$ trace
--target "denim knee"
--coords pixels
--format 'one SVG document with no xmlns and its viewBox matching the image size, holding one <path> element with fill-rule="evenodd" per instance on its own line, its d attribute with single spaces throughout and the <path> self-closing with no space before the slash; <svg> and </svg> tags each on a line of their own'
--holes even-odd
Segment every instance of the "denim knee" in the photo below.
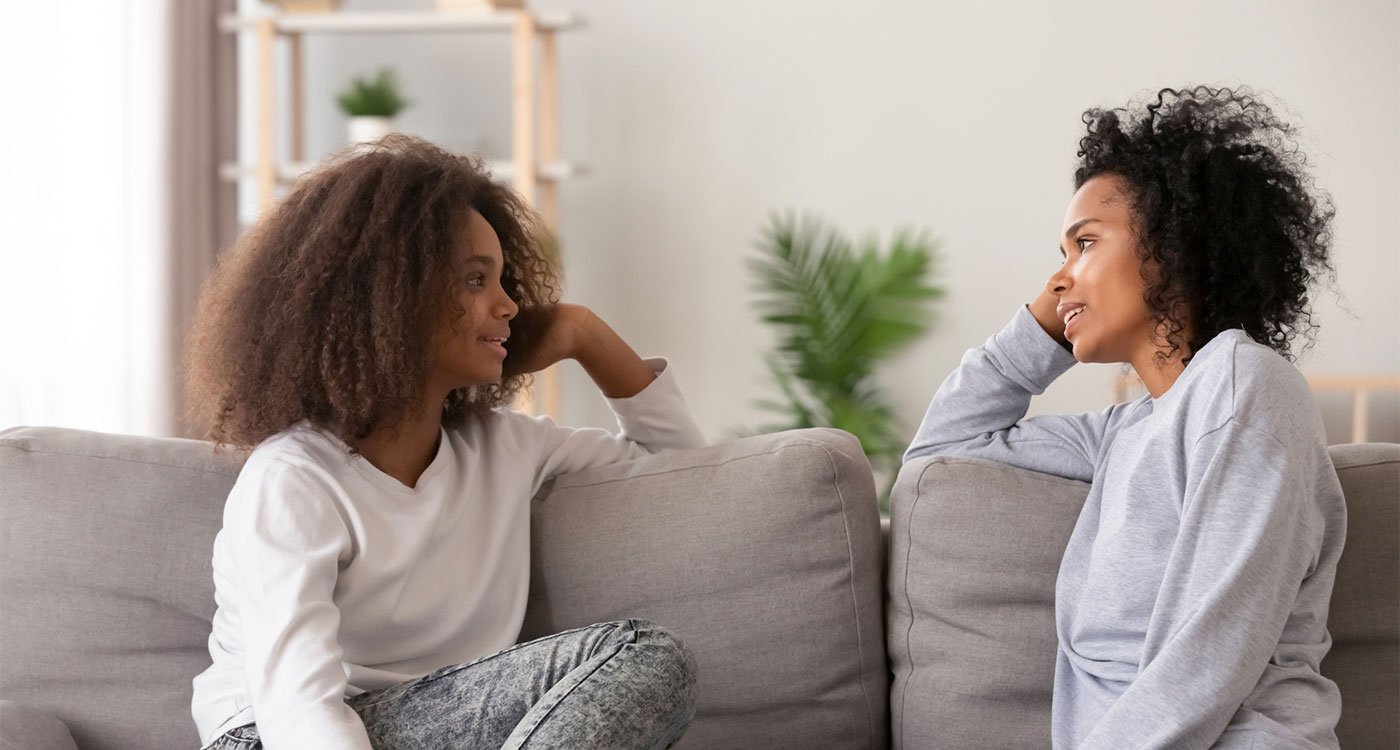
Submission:
<svg viewBox="0 0 1400 750">
<path fill-rule="evenodd" d="M 632 619 L 626 622 L 635 635 L 633 643 L 645 651 L 645 660 L 651 666 L 655 681 L 654 687 L 657 694 L 668 697 L 676 714 L 692 717 L 695 709 L 697 678 L 697 669 L 693 654 L 680 638 L 665 628 L 645 620 Z"/>
</svg>

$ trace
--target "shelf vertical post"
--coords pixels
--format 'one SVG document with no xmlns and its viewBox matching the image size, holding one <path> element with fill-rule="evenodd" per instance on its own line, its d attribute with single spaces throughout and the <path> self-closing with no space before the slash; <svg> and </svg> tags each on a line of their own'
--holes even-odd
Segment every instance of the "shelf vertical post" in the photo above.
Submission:
<svg viewBox="0 0 1400 750">
<path fill-rule="evenodd" d="M 536 205 L 537 155 L 534 124 L 535 104 L 534 48 L 537 31 L 533 15 L 527 9 L 516 13 L 513 41 L 513 159 L 516 168 L 515 188 L 528 203 Z"/>
<path fill-rule="evenodd" d="M 543 165 L 556 162 L 560 159 L 559 122 L 559 90 L 556 33 L 552 31 L 545 31 L 540 34 L 539 104 L 539 160 Z M 558 183 L 554 180 L 544 179 L 539 182 L 539 211 L 552 232 L 557 228 L 559 219 L 558 204 Z"/>
<path fill-rule="evenodd" d="M 560 157 L 559 131 L 558 78 L 556 32 L 546 31 L 540 34 L 539 107 L 539 145 L 540 163 L 547 164 L 558 161 Z M 545 179 L 538 182 L 538 210 L 549 231 L 557 236 L 559 223 L 558 184 L 557 180 Z M 545 414 L 558 418 L 561 399 L 558 367 L 552 367 L 542 373 L 538 384 L 540 407 Z"/>
<path fill-rule="evenodd" d="M 535 42 L 538 32 L 533 14 L 527 9 L 515 13 L 512 52 L 513 94 L 512 119 L 513 128 L 512 143 L 513 159 L 516 171 L 514 182 L 515 189 L 529 205 L 538 206 L 537 175 L 537 149 L 535 125 L 536 84 L 534 71 L 535 53 Z M 548 411 L 549 392 L 557 392 L 556 368 L 552 367 L 535 375 L 535 383 L 541 394 L 542 403 L 538 404 L 529 393 L 522 394 L 517 406 L 527 413 L 537 413 L 541 405 Z"/>
<path fill-rule="evenodd" d="M 273 201 L 276 189 L 274 91 L 274 81 L 273 77 L 275 29 L 273 20 L 270 16 L 257 19 L 255 26 L 257 52 L 256 58 L 257 114 L 256 164 L 256 184 L 259 211 L 266 210 Z"/>
<path fill-rule="evenodd" d="M 290 159 L 294 162 L 301 162 L 305 160 L 304 137 L 304 123 L 305 101 L 303 35 L 299 33 L 293 33 L 288 36 L 289 45 L 290 123 Z"/>
</svg>

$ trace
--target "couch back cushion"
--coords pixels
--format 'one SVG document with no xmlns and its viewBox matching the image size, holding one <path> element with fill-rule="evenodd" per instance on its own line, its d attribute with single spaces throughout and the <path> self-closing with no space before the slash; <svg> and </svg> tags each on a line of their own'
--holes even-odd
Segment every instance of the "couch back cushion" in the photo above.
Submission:
<svg viewBox="0 0 1400 750">
<path fill-rule="evenodd" d="M 0 432 L 0 697 L 43 710 L 63 721 L 84 750 L 120 750 L 144 747 L 198 747 L 199 741 L 190 713 L 191 679 L 209 665 L 207 642 L 214 608 L 211 559 L 213 539 L 220 526 L 224 501 L 242 461 L 233 455 L 214 455 L 208 443 L 111 435 L 50 428 L 22 428 Z"/>
<path fill-rule="evenodd" d="M 1342 692 L 1342 714 L 1337 731 L 1342 748 L 1400 748 L 1400 723 L 1395 712 L 1400 703 L 1400 445 L 1375 443 L 1333 446 L 1331 452 L 1346 497 L 1348 516 L 1346 541 L 1338 567 L 1329 616 L 1329 629 L 1335 641 L 1322 664 L 1322 672 L 1337 683 Z"/>
<path fill-rule="evenodd" d="M 677 748 L 734 749 L 884 748 L 887 742 L 888 669 L 885 661 L 882 590 L 883 555 L 873 478 L 867 461 L 854 437 L 834 430 L 802 430 L 742 439 L 692 452 L 659 455 L 564 477 L 538 499 L 532 509 L 532 583 L 523 639 L 591 623 L 630 617 L 649 619 L 674 630 L 695 654 L 698 672 L 697 717 Z"/>
<path fill-rule="evenodd" d="M 698 715 L 681 748 L 881 748 L 886 746 L 888 675 L 885 659 L 881 579 L 883 566 L 873 482 L 868 464 L 852 436 L 829 430 L 807 430 L 750 438 L 700 450 L 656 456 L 561 478 L 533 502 L 533 579 L 524 638 L 593 622 L 632 617 L 652 619 L 680 634 L 696 655 L 700 677 Z M 21 428 L 0 433 L 0 697 L 62 719 L 83 750 L 196 747 L 199 741 L 190 715 L 191 679 L 208 666 L 207 640 L 214 608 L 211 555 L 225 499 L 241 465 L 239 456 L 214 454 L 207 443 L 100 434 L 50 428 Z"/>
<path fill-rule="evenodd" d="M 905 464 L 892 494 L 889 573 L 887 583 L 887 643 L 893 679 L 890 699 L 894 748 L 1043 748 L 1049 745 L 1050 692 L 1055 661 L 1054 588 L 1059 561 L 1087 492 L 1086 484 L 975 459 L 930 457 Z"/>
<path fill-rule="evenodd" d="M 1049 745 L 1049 713 L 1055 657 L 1054 585 L 1060 559 L 1089 485 L 977 459 L 930 457 L 905 464 L 892 497 L 887 623 L 887 641 L 893 678 L 891 693 L 892 736 L 894 748 L 1043 748 Z M 1400 444 L 1335 445 L 1330 451 L 1348 503 L 1348 540 L 1339 564 L 1329 620 L 1334 645 L 1321 670 L 1341 687 L 1344 711 L 1337 732 L 1343 747 L 1398 747 L 1400 740 L 1393 709 L 1400 701 L 1400 553 L 1397 548 L 1400 490 Z"/>
</svg>

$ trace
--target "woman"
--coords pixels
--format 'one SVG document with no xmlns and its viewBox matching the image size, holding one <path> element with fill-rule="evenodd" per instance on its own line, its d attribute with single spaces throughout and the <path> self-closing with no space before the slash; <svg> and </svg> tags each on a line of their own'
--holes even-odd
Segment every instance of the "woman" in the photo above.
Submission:
<svg viewBox="0 0 1400 750">
<path fill-rule="evenodd" d="M 1056 591 L 1058 655 L 1053 694 L 1053 743 L 1056 748 L 1335 748 L 1340 693 L 1318 668 L 1331 643 L 1325 621 L 1345 528 L 1345 506 L 1307 383 L 1289 361 L 1299 334 L 1311 332 L 1307 285 L 1329 269 L 1331 205 L 1313 189 L 1290 128 L 1247 89 L 1164 89 L 1146 107 L 1090 111 L 1059 249 L 1064 261 L 1039 294 L 981 348 L 970 351 L 937 393 L 905 459 L 936 453 L 978 456 L 1093 483 L 1062 560 Z M 1025 418 L 1028 403 L 1075 362 L 1129 363 L 1147 388 L 1148 396 L 1092 414 Z"/>
<path fill-rule="evenodd" d="M 583 306 L 556 304 L 557 274 L 536 218 L 510 190 L 493 183 L 476 160 L 454 156 L 420 140 L 395 136 L 365 150 L 348 152 L 303 180 L 230 252 L 204 292 L 190 354 L 191 397 L 218 443 L 252 450 L 227 502 L 213 554 L 217 609 L 209 644 L 213 664 L 194 680 L 193 714 L 206 748 L 667 747 L 682 735 L 694 711 L 694 663 L 684 646 L 664 629 L 636 619 L 595 625 L 517 645 L 529 586 L 529 500 L 550 476 L 663 450 L 701 446 L 703 441 L 665 360 L 645 360 Z M 616 411 L 623 433 L 565 428 L 506 408 L 531 373 L 565 358 L 577 359 Z"/>
</svg>

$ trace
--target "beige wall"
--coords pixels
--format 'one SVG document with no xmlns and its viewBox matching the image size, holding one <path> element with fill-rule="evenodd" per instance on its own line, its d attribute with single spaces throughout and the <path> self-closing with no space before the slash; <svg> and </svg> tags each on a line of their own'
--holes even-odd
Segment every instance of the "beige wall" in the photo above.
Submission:
<svg viewBox="0 0 1400 750">
<path fill-rule="evenodd" d="M 1400 373 L 1400 251 L 1400 5 L 1393 0 L 1184 0 L 1168 3 L 1080 2 L 938 3 L 924 1 L 753 0 L 737 3 L 630 0 L 538 0 L 536 6 L 576 10 L 589 18 L 589 28 L 561 40 L 565 154 L 591 164 L 592 175 L 564 186 L 562 208 L 571 297 L 594 307 L 646 353 L 667 353 L 678 366 L 700 423 L 714 439 L 763 420 L 750 403 L 766 392 L 761 356 L 771 340 L 754 315 L 744 261 L 769 210 L 792 208 L 819 213 L 853 231 L 925 226 L 944 242 L 943 282 L 950 289 L 933 332 L 884 377 L 912 431 L 934 389 L 966 349 L 992 333 L 1039 285 L 1058 259 L 1054 243 L 1068 196 L 1081 111 L 1166 85 L 1245 82 L 1278 94 L 1306 127 L 1319 181 L 1336 198 L 1336 279 L 1350 315 L 1328 293 L 1319 297 L 1320 341 L 1301 366 L 1312 372 Z M 396 37 L 315 39 L 309 46 L 308 91 L 326 93 L 309 104 L 309 145 L 314 153 L 337 147 L 343 128 L 331 95 L 353 73 L 385 63 L 396 65 L 418 105 L 403 118 L 404 129 L 456 146 L 507 152 L 507 42 L 487 37 Z M 1036 411 L 1088 410 L 1106 404 L 1111 372 L 1103 367 L 1079 367 L 1036 403 Z M 566 373 L 567 421 L 607 424 L 607 411 L 576 367 Z M 347 7 L 424 6 L 427 2 L 351 2 Z"/>
</svg>

